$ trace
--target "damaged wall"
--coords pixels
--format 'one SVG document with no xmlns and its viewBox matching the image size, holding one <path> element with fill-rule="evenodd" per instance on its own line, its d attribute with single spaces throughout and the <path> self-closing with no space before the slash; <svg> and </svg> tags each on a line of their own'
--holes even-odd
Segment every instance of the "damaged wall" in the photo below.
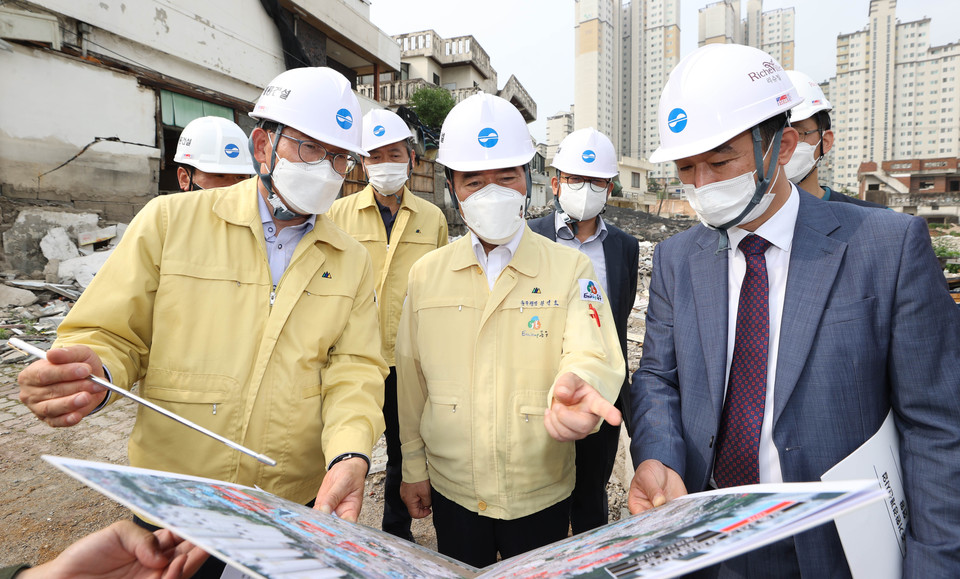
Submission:
<svg viewBox="0 0 960 579">
<path fill-rule="evenodd" d="M 268 81 L 284 69 L 279 32 L 257 0 L 205 0 L 201 2 L 160 0 L 99 0 L 95 2 L 78 2 L 74 0 L 34 0 L 34 4 L 93 26 L 87 37 L 93 45 L 88 48 L 93 52 L 104 52 L 97 45 L 117 52 L 152 70 L 236 97 L 251 100 L 257 97 Z"/>
<path fill-rule="evenodd" d="M 139 86 L 135 78 L 106 70 L 54 52 L 43 52 L 12 44 L 12 52 L 0 52 L 0 66 L 5 72 L 4 82 L 0 83 L 0 110 L 4 111 L 4 121 L 0 127 L 0 183 L 5 197 L 72 202 L 77 209 L 101 210 L 109 220 L 126 221 L 155 194 L 159 164 L 155 123 L 156 97 L 154 91 Z M 101 141 L 93 144 L 81 155 L 63 167 L 48 173 L 78 153 L 97 138 L 118 138 L 121 142 Z M 96 87 L 96 90 L 82 90 L 77 87 Z M 113 206 L 107 215 L 106 201 Z"/>
</svg>

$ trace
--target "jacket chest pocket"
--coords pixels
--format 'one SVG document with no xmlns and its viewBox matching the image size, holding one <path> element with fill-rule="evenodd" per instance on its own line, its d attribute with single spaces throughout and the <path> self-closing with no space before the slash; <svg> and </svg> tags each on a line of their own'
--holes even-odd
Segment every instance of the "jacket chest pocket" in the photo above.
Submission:
<svg viewBox="0 0 960 579">
<path fill-rule="evenodd" d="M 421 366 L 427 380 L 455 380 L 462 377 L 467 368 L 472 367 L 482 309 L 468 300 L 455 298 L 430 298 L 422 300 L 416 312 L 418 318 L 416 339 L 418 344 Z"/>
<path fill-rule="evenodd" d="M 297 350 L 315 356 L 320 363 L 325 362 L 327 351 L 338 341 L 350 318 L 356 296 L 350 293 L 350 288 L 344 287 L 333 280 L 321 278 L 307 286 L 300 294 L 292 311 L 284 323 L 284 328 L 279 340 L 294 339 L 293 347 Z"/>
</svg>

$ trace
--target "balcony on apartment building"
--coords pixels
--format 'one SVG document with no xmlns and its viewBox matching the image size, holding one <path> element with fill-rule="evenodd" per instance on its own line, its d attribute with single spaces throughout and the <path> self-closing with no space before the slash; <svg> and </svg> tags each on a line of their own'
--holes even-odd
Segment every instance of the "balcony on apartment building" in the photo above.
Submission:
<svg viewBox="0 0 960 579">
<path fill-rule="evenodd" d="M 428 30 L 393 36 L 401 51 L 401 60 L 419 56 L 431 58 L 444 68 L 454 66 L 471 65 L 486 79 L 496 79 L 496 73 L 490 64 L 489 56 L 472 35 L 462 36 L 446 39 L 442 38 L 432 30 Z"/>
</svg>

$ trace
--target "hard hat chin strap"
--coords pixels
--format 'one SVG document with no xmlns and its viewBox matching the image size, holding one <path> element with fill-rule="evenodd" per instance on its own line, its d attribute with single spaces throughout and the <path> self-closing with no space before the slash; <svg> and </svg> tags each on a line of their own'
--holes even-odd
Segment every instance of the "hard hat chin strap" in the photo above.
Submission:
<svg viewBox="0 0 960 579">
<path fill-rule="evenodd" d="M 276 163 L 278 157 L 276 144 L 271 140 L 271 155 L 269 171 L 266 173 L 261 172 L 260 163 L 256 161 L 254 154 L 254 147 L 252 133 L 248 141 L 248 147 L 256 174 L 268 192 L 268 196 L 267 200 L 273 210 L 273 216 L 282 221 L 288 221 L 302 217 L 288 208 L 283 202 L 277 194 L 273 186 L 272 176 Z M 276 134 L 280 135 L 285 127 L 283 124 L 277 124 Z"/>
<path fill-rule="evenodd" d="M 757 175 L 761 176 L 757 183 L 753 197 L 737 217 L 717 228 L 720 233 L 718 252 L 730 249 L 727 230 L 731 227 L 738 225 L 760 202 L 768 191 L 774 178 L 779 165 L 775 161 L 779 156 L 782 134 L 786 125 L 780 127 L 774 135 L 770 145 L 772 152 L 768 169 L 764 172 L 763 162 L 764 156 L 761 133 L 758 124 L 751 129 Z"/>
<path fill-rule="evenodd" d="M 562 208 L 559 203 L 559 196 L 555 194 L 554 196 L 553 203 L 555 211 L 559 214 L 564 222 L 572 233 L 569 239 L 575 238 L 578 232 L 578 221 L 569 216 Z M 565 237 L 558 232 L 558 236 L 565 239 Z"/>
</svg>

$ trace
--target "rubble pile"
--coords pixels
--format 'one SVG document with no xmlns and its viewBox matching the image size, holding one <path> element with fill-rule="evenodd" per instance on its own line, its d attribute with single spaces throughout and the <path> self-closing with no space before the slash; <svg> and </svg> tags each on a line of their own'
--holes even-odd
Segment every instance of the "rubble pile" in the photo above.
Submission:
<svg viewBox="0 0 960 579">
<path fill-rule="evenodd" d="M 636 237 L 639 241 L 659 242 L 698 223 L 697 221 L 689 219 L 675 219 L 658 216 L 654 214 L 623 207 L 606 205 L 602 216 L 605 221 Z M 553 205 L 529 207 L 527 213 L 530 220 L 555 211 Z"/>
<path fill-rule="evenodd" d="M 98 214 L 42 207 L 29 207 L 21 210 L 12 224 L 8 224 L 2 236 L 6 269 L 0 276 L 0 364 L 24 361 L 27 355 L 7 346 L 7 339 L 16 336 L 46 350 L 56 337 L 56 329 L 117 244 L 126 229 L 125 223 L 101 227 Z"/>
</svg>

